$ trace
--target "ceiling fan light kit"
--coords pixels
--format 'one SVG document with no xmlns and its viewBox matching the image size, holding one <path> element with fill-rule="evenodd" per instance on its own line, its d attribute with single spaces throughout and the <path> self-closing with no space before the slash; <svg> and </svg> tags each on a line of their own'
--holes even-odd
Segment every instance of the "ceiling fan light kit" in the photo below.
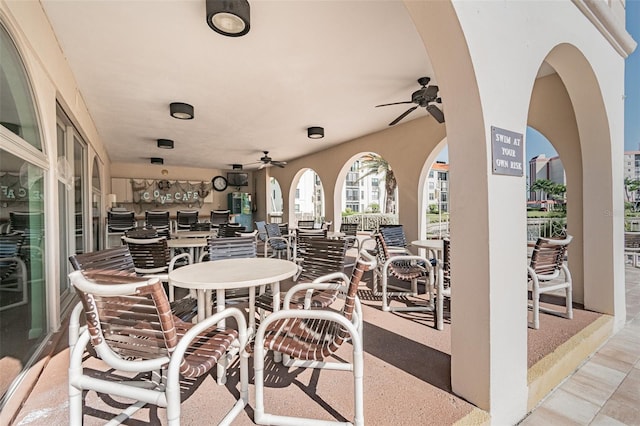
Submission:
<svg viewBox="0 0 640 426">
<path fill-rule="evenodd" d="M 250 29 L 250 6 L 247 0 L 206 0 L 206 16 L 207 24 L 215 31 L 220 34 L 231 37 L 237 37 L 242 36 L 248 33 Z"/>
<path fill-rule="evenodd" d="M 429 85 L 430 79 L 429 77 L 420 77 L 417 81 L 422 87 L 412 93 L 410 101 L 404 101 L 378 105 L 376 107 L 404 104 L 417 104 L 407 110 L 391 122 L 388 126 L 393 126 L 419 107 L 425 108 L 430 115 L 439 123 L 444 123 L 444 115 L 441 109 L 434 104 L 441 104 L 442 100 L 438 95 L 439 87 L 436 85 Z"/>
<path fill-rule="evenodd" d="M 324 137 L 324 127 L 314 126 L 307 129 L 308 137 L 308 138 L 315 139 L 320 139 Z"/>
<path fill-rule="evenodd" d="M 193 119 L 194 117 L 194 107 L 190 104 L 178 102 L 174 102 L 170 104 L 170 115 L 175 118 L 184 120 Z"/>
<path fill-rule="evenodd" d="M 174 147 L 174 141 L 169 139 L 158 139 L 157 142 L 157 146 L 158 148 L 167 149 L 173 149 Z"/>
<path fill-rule="evenodd" d="M 286 161 L 278 161 L 274 160 L 268 155 L 270 151 L 263 151 L 264 155 L 259 159 L 258 164 L 260 164 L 258 168 L 258 170 L 260 170 L 267 166 L 276 166 L 282 168 L 284 168 L 287 163 Z"/>
</svg>

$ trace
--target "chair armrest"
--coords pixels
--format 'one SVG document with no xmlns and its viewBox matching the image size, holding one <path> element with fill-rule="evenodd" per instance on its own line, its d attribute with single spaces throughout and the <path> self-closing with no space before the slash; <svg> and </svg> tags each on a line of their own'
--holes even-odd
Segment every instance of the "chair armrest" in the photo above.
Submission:
<svg viewBox="0 0 640 426">
<path fill-rule="evenodd" d="M 285 309 L 273 313 L 269 315 L 261 322 L 255 337 L 254 354 L 254 359 L 264 359 L 265 354 L 264 341 L 264 336 L 267 329 L 273 322 L 284 319 L 315 319 L 334 322 L 338 324 L 348 331 L 351 337 L 351 342 L 353 346 L 353 351 L 356 353 L 362 352 L 363 348 L 362 337 L 356 325 L 349 321 L 342 315 L 336 312 L 324 309 L 311 310 L 295 309 Z"/>
<path fill-rule="evenodd" d="M 291 298 L 297 293 L 305 291 L 304 304 L 304 309 L 309 309 L 313 292 L 319 290 L 344 290 L 348 284 L 349 280 L 347 276 L 344 273 L 337 272 L 325 275 L 316 279 L 310 283 L 303 283 L 297 284 L 290 288 L 285 295 L 283 305 L 283 309 L 289 309 L 291 302 Z M 343 283 L 329 282 L 330 280 L 334 281 L 338 279 L 342 280 Z"/>
<path fill-rule="evenodd" d="M 222 320 L 231 317 L 235 319 L 237 325 L 238 337 L 238 344 L 241 352 L 246 351 L 246 347 L 248 342 L 248 329 L 244 314 L 238 308 L 230 307 L 215 314 L 192 326 L 182 337 L 176 346 L 171 358 L 167 373 L 168 383 L 172 383 L 176 386 L 179 385 L 179 376 L 180 365 L 183 361 L 184 355 L 193 340 L 204 331 L 214 326 Z"/>
<path fill-rule="evenodd" d="M 193 263 L 193 259 L 190 253 L 182 253 L 177 255 L 172 258 L 169 264 L 168 270 L 171 271 L 174 269 L 176 261 L 186 257 L 188 264 L 192 264 Z"/>
</svg>

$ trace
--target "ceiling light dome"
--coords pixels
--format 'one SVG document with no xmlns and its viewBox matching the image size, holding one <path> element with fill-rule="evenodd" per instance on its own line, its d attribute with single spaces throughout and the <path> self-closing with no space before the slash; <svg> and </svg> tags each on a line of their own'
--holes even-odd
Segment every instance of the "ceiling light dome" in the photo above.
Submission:
<svg viewBox="0 0 640 426">
<path fill-rule="evenodd" d="M 173 149 L 174 147 L 174 141 L 169 139 L 157 139 L 157 144 L 158 148 L 169 149 Z"/>
<path fill-rule="evenodd" d="M 223 35 L 233 37 L 238 37 L 247 34 L 250 28 L 250 6 L 247 0 L 206 0 L 206 17 L 208 25 L 215 31 Z"/>
<path fill-rule="evenodd" d="M 170 104 L 170 115 L 175 118 L 185 120 L 194 118 L 194 107 L 189 104 L 178 102 L 174 102 Z"/>
<path fill-rule="evenodd" d="M 314 126 L 308 128 L 308 138 L 315 139 L 319 139 L 324 137 L 324 128 L 322 127 Z"/>
</svg>

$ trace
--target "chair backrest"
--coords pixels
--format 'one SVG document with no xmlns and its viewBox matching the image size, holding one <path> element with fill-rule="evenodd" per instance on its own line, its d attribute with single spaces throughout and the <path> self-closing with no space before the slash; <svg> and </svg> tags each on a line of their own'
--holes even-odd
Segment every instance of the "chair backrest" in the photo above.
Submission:
<svg viewBox="0 0 640 426">
<path fill-rule="evenodd" d="M 15 232 L 7 234 L 0 234 L 0 283 L 7 278 L 17 269 L 18 265 L 17 259 L 20 257 L 20 253 L 24 240 L 24 233 L 20 232 Z"/>
<path fill-rule="evenodd" d="M 186 229 L 190 229 L 192 223 L 198 223 L 198 210 L 177 210 L 177 218 L 176 222 L 178 228 Z"/>
<path fill-rule="evenodd" d="M 281 232 L 280 224 L 268 223 L 270 224 L 265 224 L 265 230 L 268 238 L 277 237 L 282 237 L 283 234 Z"/>
<path fill-rule="evenodd" d="M 384 240 L 387 246 L 396 247 L 407 247 L 407 242 L 403 227 L 403 225 L 379 225 L 379 232 Z"/>
<path fill-rule="evenodd" d="M 165 229 L 169 228 L 170 224 L 170 220 L 169 211 L 157 210 L 151 211 L 145 211 L 145 224 L 147 227 L 151 226 L 157 229 Z"/>
<path fill-rule="evenodd" d="M 139 239 L 126 237 L 121 238 L 128 247 L 132 257 L 135 268 L 135 272 L 142 274 L 149 273 L 158 273 L 168 271 L 168 267 L 170 262 L 170 252 L 167 243 L 166 237 L 150 238 Z"/>
<path fill-rule="evenodd" d="M 327 230 L 325 229 L 302 229 L 298 228 L 297 230 L 296 228 L 296 237 L 307 237 L 314 238 L 312 237 L 321 238 L 326 238 L 327 234 Z"/>
<path fill-rule="evenodd" d="M 209 244 L 209 260 L 212 261 L 230 258 L 252 258 L 257 257 L 256 239 L 252 236 L 247 236 L 245 237 L 211 238 L 208 242 Z"/>
<path fill-rule="evenodd" d="M 265 229 L 266 222 L 264 221 L 256 221 L 255 223 L 258 234 L 257 233 L 258 239 L 259 239 L 263 242 L 265 242 L 267 238 L 266 227 Z"/>
<path fill-rule="evenodd" d="M 230 219 L 230 210 L 213 210 L 210 214 L 210 221 L 211 225 L 217 225 L 221 224 L 228 223 Z"/>
<path fill-rule="evenodd" d="M 343 272 L 345 265 L 345 259 L 347 247 L 347 241 L 343 239 L 331 239 L 320 237 L 300 237 L 300 244 L 303 248 L 302 259 L 302 270 L 297 280 L 302 282 L 311 281 L 324 275 L 335 272 Z"/>
<path fill-rule="evenodd" d="M 21 212 L 15 211 L 9 213 L 10 219 L 10 231 L 19 231 L 26 234 L 31 233 L 42 233 L 44 226 L 44 212 Z"/>
<path fill-rule="evenodd" d="M 207 222 L 196 222 L 190 224 L 188 229 L 191 231 L 210 231 L 211 229 L 211 224 Z"/>
<path fill-rule="evenodd" d="M 122 232 L 134 228 L 136 225 L 135 216 L 133 211 L 107 211 L 107 224 L 109 232 Z"/>
<path fill-rule="evenodd" d="M 568 246 L 573 237 L 569 235 L 563 239 L 539 238 L 536 242 L 531 257 L 530 266 L 537 275 L 554 275 L 558 273 L 564 262 Z"/>
<path fill-rule="evenodd" d="M 137 227 L 123 232 L 126 237 L 140 239 L 152 238 L 156 238 L 159 236 L 156 228 L 152 227 Z"/>
<path fill-rule="evenodd" d="M 288 223 L 280 223 L 278 224 L 277 224 L 280 230 L 281 236 L 283 235 L 287 235 L 289 234 L 289 230 Z"/>
<path fill-rule="evenodd" d="M 444 288 L 450 288 L 450 270 L 451 268 L 450 263 L 451 259 L 450 248 L 450 238 L 443 238 L 443 259 L 442 264 L 443 276 L 443 280 Z"/>
<path fill-rule="evenodd" d="M 340 232 L 344 233 L 347 236 L 355 236 L 357 235 L 358 225 L 357 223 L 341 223 L 340 228 Z"/>
<path fill-rule="evenodd" d="M 96 273 L 108 274 L 122 276 L 136 276 L 135 268 L 131 254 L 126 244 L 118 247 L 97 251 L 71 255 L 69 259 L 74 270 L 79 270 L 90 271 Z"/>
<path fill-rule="evenodd" d="M 116 277 L 99 274 L 88 274 L 91 279 L 84 275 L 82 270 L 70 273 L 71 282 L 77 290 L 83 304 L 92 345 L 98 350 L 98 346 L 105 342 L 113 352 L 128 360 L 144 360 L 170 356 L 179 341 L 177 321 L 171 312 L 170 305 L 161 283 L 157 279 L 140 281 L 140 278 L 126 277 Z M 180 374 L 189 378 L 198 377 L 207 371 L 197 357 L 186 357 L 180 364 Z"/>
<path fill-rule="evenodd" d="M 297 223 L 297 229 L 314 229 L 315 223 L 315 221 L 313 220 L 299 220 Z"/>
<path fill-rule="evenodd" d="M 219 238 L 223 238 L 236 237 L 238 232 L 244 232 L 245 228 L 241 224 L 229 223 L 219 223 L 218 236 Z"/>
<path fill-rule="evenodd" d="M 624 236 L 625 240 L 625 248 L 638 249 L 640 249 L 640 232 L 625 232 Z"/>
</svg>

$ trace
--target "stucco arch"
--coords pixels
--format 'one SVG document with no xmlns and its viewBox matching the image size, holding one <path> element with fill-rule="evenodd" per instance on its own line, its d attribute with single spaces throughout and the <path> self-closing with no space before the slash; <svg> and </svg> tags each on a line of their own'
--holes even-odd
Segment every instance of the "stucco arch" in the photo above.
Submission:
<svg viewBox="0 0 640 426">
<path fill-rule="evenodd" d="M 622 143 L 614 144 L 615 136 L 611 131 L 610 121 L 615 119 L 615 111 L 606 111 L 613 104 L 605 102 L 602 84 L 590 62 L 578 48 L 568 43 L 556 45 L 549 53 L 546 60 L 557 72 L 555 80 L 545 78 L 547 84 L 554 84 L 558 90 L 556 96 L 565 96 L 567 125 L 551 128 L 552 118 L 547 114 L 531 114 L 531 123 L 544 128 L 547 134 L 555 133 L 562 131 L 566 133 L 555 150 L 562 156 L 567 178 L 567 207 L 572 211 L 569 219 L 573 225 L 570 231 L 576 238 L 573 249 L 577 252 L 577 259 L 571 258 L 572 268 L 577 270 L 583 284 L 575 287 L 578 300 L 582 299 L 587 309 L 616 315 L 618 324 L 625 319 L 624 291 L 616 291 L 614 283 L 625 281 L 621 252 L 623 237 L 623 210 Z M 532 109 L 535 103 L 532 95 Z"/>
<path fill-rule="evenodd" d="M 528 125 L 541 133 L 547 138 L 561 158 L 567 179 L 567 221 L 570 233 L 573 237 L 569 261 L 573 279 L 573 292 L 574 300 L 578 302 L 584 302 L 584 264 L 583 213 L 582 156 L 579 137 L 574 110 L 570 99 L 562 80 L 558 74 L 553 74 L 537 79 L 533 88 L 528 118 Z"/>
<path fill-rule="evenodd" d="M 286 215 L 288 223 L 292 225 L 296 224 L 295 215 L 295 192 L 302 176 L 308 171 L 312 171 L 318 175 L 322 188 L 323 196 L 322 194 L 323 216 L 327 210 L 326 202 L 327 196 L 324 183 L 321 176 L 311 167 L 302 167 L 293 176 L 288 189 L 286 193 L 288 194 L 286 203 L 288 206 L 288 210 Z M 285 190 L 281 183 L 281 188 L 283 192 L 283 198 L 285 193 Z M 332 219 L 324 219 L 328 221 Z"/>
</svg>

